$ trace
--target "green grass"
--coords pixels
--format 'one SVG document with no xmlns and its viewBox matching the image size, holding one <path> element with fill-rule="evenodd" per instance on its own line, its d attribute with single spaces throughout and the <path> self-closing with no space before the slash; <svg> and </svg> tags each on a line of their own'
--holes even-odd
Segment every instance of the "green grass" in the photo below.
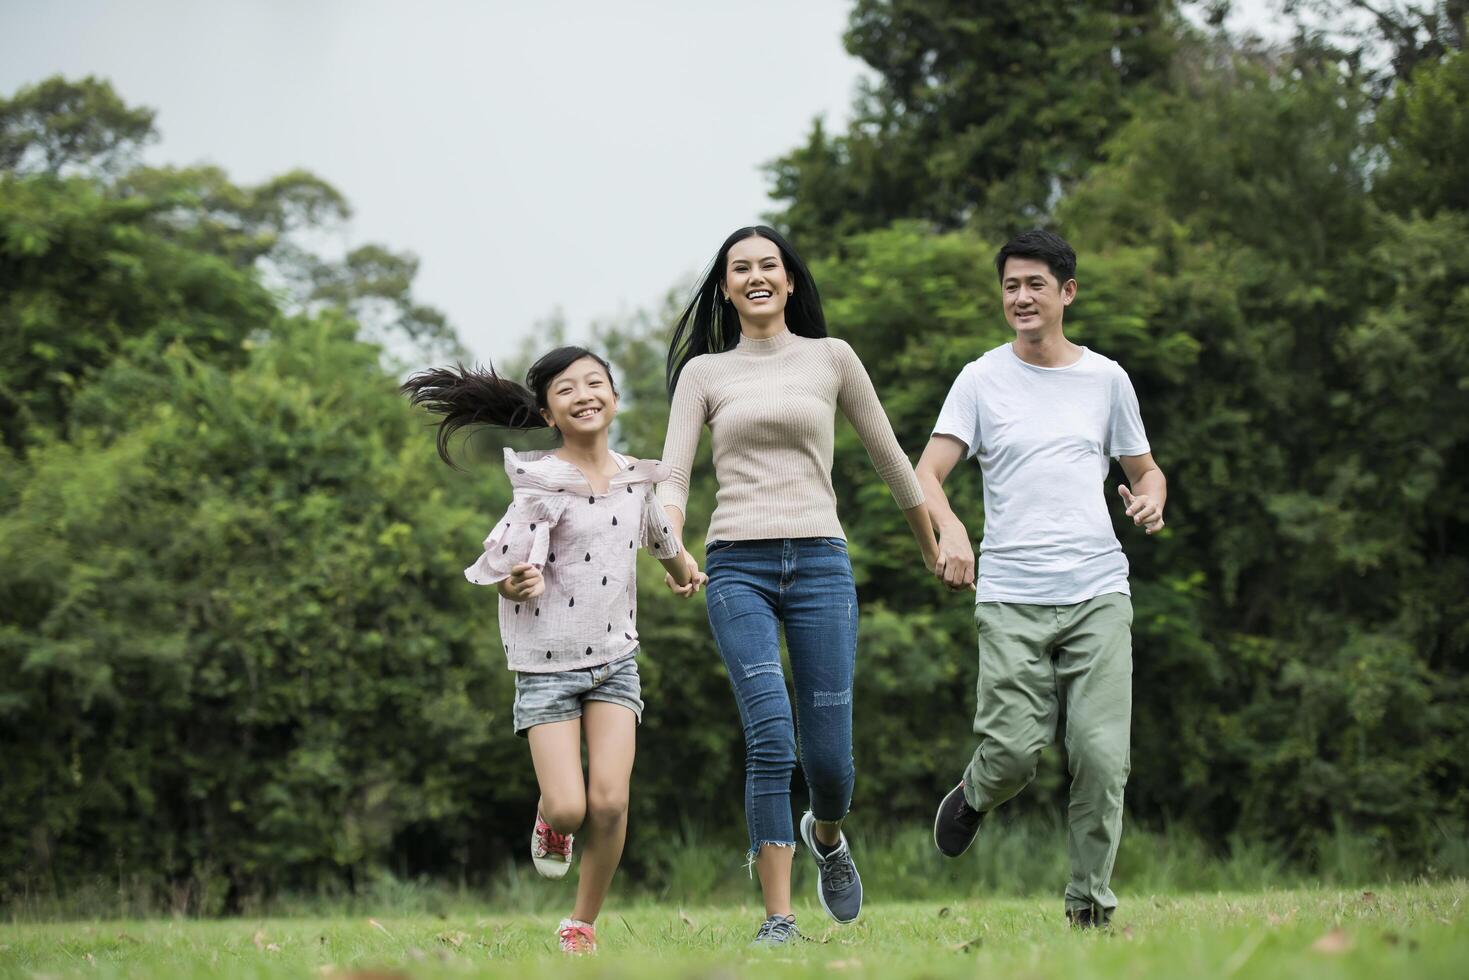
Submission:
<svg viewBox="0 0 1469 980">
<path fill-rule="evenodd" d="M 1202 976 L 1267 977 L 1460 977 L 1469 958 L 1469 881 L 1357 890 L 1313 889 L 1155 897 L 1126 894 L 1110 934 L 1078 933 L 1063 928 L 1059 899 L 968 899 L 949 902 L 870 902 L 859 924 L 835 927 L 811 904 L 797 911 L 811 941 L 771 953 L 745 946 L 760 916 L 754 905 L 681 909 L 672 903 L 613 904 L 599 924 L 602 954 L 570 965 L 555 951 L 551 933 L 560 910 L 531 915 L 397 915 L 388 907 L 369 917 L 74 922 L 0 925 L 0 978 L 74 977 L 188 977 L 257 978 L 385 975 L 421 977 L 623 977 L 644 980 L 704 977 L 885 977 L 1120 978 Z"/>
</svg>

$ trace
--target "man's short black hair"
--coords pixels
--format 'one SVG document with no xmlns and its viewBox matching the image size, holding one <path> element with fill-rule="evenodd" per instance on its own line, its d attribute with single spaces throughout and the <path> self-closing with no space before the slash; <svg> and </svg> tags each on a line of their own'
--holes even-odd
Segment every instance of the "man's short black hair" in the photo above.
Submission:
<svg viewBox="0 0 1469 980">
<path fill-rule="evenodd" d="M 1058 235 L 1041 229 L 1033 229 L 1015 236 L 1000 249 L 996 256 L 995 263 L 999 279 L 1003 283 L 1006 260 L 1012 256 L 1044 261 L 1061 286 L 1076 276 L 1076 254 L 1070 245 Z"/>
</svg>

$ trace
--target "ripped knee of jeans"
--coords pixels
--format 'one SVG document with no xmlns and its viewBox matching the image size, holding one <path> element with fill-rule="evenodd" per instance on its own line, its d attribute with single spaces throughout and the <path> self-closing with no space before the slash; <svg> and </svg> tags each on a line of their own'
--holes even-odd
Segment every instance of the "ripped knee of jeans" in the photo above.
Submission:
<svg viewBox="0 0 1469 980">
<path fill-rule="evenodd" d="M 836 707 L 850 704 L 852 699 L 852 691 L 850 687 L 845 690 L 837 692 L 821 691 L 813 691 L 813 707 Z"/>
<path fill-rule="evenodd" d="M 783 669 L 780 661 L 769 663 L 763 663 L 747 664 L 743 666 L 744 677 L 749 678 L 766 674 L 772 674 L 783 675 Z"/>
</svg>

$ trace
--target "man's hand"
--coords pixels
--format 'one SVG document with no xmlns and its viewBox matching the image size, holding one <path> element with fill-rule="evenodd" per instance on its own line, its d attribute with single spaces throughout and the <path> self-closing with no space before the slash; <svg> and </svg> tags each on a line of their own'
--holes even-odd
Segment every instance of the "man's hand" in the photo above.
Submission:
<svg viewBox="0 0 1469 980">
<path fill-rule="evenodd" d="M 544 591 L 544 580 L 540 570 L 531 564 L 521 563 L 513 566 L 510 576 L 500 583 L 500 593 L 513 602 L 522 602 L 541 595 Z"/>
<path fill-rule="evenodd" d="M 696 562 L 688 551 L 684 549 L 683 556 L 686 563 L 689 581 L 687 585 L 680 586 L 671 573 L 665 573 L 665 585 L 673 592 L 682 598 L 688 598 L 697 593 L 708 581 L 708 576 L 700 570 Z"/>
<path fill-rule="evenodd" d="M 975 559 L 967 532 L 961 525 L 950 526 L 941 531 L 939 541 L 939 557 L 932 572 L 951 590 L 958 591 L 975 588 Z"/>
<path fill-rule="evenodd" d="M 1153 497 L 1147 494 L 1134 495 L 1125 485 L 1119 485 L 1118 490 L 1126 507 L 1125 513 L 1138 526 L 1142 526 L 1147 534 L 1152 535 L 1166 526 L 1162 516 L 1162 507 Z"/>
</svg>

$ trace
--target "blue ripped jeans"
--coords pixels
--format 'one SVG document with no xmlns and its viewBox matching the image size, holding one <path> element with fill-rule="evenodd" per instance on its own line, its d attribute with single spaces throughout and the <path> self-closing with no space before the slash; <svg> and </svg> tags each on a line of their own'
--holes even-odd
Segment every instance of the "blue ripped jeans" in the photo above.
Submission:
<svg viewBox="0 0 1469 980">
<path fill-rule="evenodd" d="M 752 858 L 763 844 L 795 845 L 789 787 L 798 753 L 810 794 L 810 808 L 819 821 L 839 821 L 848 813 L 855 777 L 852 750 L 852 701 L 858 615 L 854 582 L 845 543 L 840 537 L 711 542 L 706 551 L 707 607 L 713 635 L 732 683 L 744 731 L 746 751 L 745 806 Z M 783 626 L 790 660 L 796 700 L 794 716 L 781 661 L 779 631 Z"/>
</svg>

